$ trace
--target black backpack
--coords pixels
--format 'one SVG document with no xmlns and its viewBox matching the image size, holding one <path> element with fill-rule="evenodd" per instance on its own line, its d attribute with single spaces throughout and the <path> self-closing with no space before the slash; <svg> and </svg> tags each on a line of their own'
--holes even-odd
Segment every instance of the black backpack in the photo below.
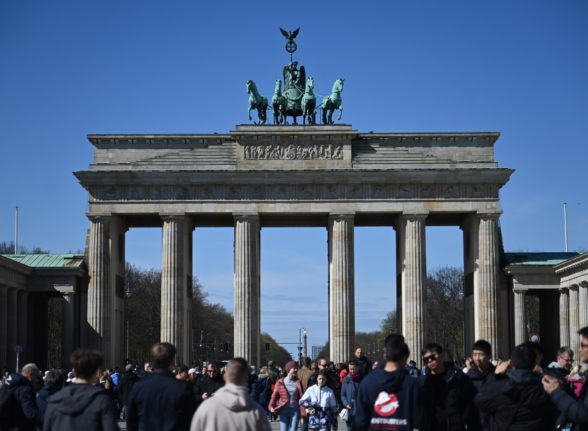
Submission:
<svg viewBox="0 0 588 431">
<path fill-rule="evenodd" d="M 4 385 L 0 389 L 0 419 L 5 419 L 11 417 L 14 413 L 16 407 L 15 403 L 15 399 L 13 395 L 17 387 L 13 387 Z"/>
</svg>

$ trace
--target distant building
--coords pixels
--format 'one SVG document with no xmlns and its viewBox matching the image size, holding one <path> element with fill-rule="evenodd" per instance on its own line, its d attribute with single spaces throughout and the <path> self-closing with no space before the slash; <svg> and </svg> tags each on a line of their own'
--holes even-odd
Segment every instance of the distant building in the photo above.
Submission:
<svg viewBox="0 0 588 431">
<path fill-rule="evenodd" d="M 69 366 L 69 356 L 73 349 L 83 345 L 86 314 L 87 272 L 83 255 L 71 254 L 29 254 L 25 255 L 0 255 L 0 368 L 6 367 L 12 371 L 16 368 L 16 350 L 19 350 L 19 366 L 34 360 L 43 370 L 49 366 Z"/>
<path fill-rule="evenodd" d="M 323 350 L 324 346 L 324 345 L 322 346 L 312 346 L 312 354 L 311 359 L 315 360 L 319 355 L 322 350 Z"/>
</svg>

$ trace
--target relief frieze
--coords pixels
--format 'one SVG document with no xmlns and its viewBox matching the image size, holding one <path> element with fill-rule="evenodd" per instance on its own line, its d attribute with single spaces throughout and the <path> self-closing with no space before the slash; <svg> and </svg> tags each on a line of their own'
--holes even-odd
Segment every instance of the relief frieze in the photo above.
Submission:
<svg viewBox="0 0 588 431">
<path fill-rule="evenodd" d="M 234 184 L 188 185 L 184 184 L 170 185 L 151 185 L 92 186 L 91 191 L 91 201 L 171 201 L 175 200 L 194 201 L 250 200 L 254 201 L 275 200 L 384 200 L 411 200 L 498 199 L 499 187 L 494 184 L 439 184 L 365 183 L 360 184 Z"/>
<path fill-rule="evenodd" d="M 339 160 L 343 159 L 343 145 L 331 143 L 326 144 L 322 143 L 315 143 L 317 144 L 307 143 L 284 144 L 278 143 L 265 143 L 261 144 L 248 144 L 244 145 L 244 158 L 247 160 Z"/>
</svg>

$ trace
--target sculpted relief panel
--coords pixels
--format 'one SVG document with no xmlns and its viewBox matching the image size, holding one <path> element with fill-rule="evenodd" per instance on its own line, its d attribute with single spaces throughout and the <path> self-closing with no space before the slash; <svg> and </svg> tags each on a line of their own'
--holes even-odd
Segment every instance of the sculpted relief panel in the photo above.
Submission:
<svg viewBox="0 0 588 431">
<path fill-rule="evenodd" d="M 343 144 L 292 144 L 266 143 L 264 144 L 248 144 L 244 145 L 244 158 L 247 160 L 339 160 L 343 159 Z"/>
<path fill-rule="evenodd" d="M 310 200 L 422 200 L 498 199 L 499 186 L 494 184 L 388 184 L 382 183 L 347 184 L 228 184 L 192 185 L 181 184 L 173 185 L 161 185 L 95 186 L 91 188 L 91 201 L 232 201 L 249 200 L 253 201 Z"/>
</svg>

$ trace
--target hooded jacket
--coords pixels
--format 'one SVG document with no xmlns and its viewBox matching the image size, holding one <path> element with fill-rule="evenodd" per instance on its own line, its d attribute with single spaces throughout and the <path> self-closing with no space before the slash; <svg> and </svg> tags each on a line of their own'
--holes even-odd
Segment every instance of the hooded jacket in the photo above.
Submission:
<svg viewBox="0 0 588 431">
<path fill-rule="evenodd" d="M 34 430 L 38 414 L 38 410 L 35 402 L 35 398 L 33 392 L 33 388 L 29 380 L 20 374 L 10 374 L 1 390 L 6 391 L 13 389 L 12 398 L 9 402 L 13 403 L 11 408 L 14 409 L 14 413 L 8 417 L 0 419 L 0 429 L 11 429 L 15 428 L 23 431 Z M 7 410 L 10 407 L 6 406 Z"/>
<path fill-rule="evenodd" d="M 489 430 L 532 431 L 551 430 L 555 429 L 555 421 L 557 417 L 557 411 L 545 392 L 541 383 L 542 375 L 528 370 L 515 370 L 507 370 L 506 375 L 499 375 L 493 380 L 487 382 L 476 396 L 474 401 L 480 411 L 489 414 Z"/>
<path fill-rule="evenodd" d="M 74 384 L 65 387 L 47 399 L 47 406 L 43 426 L 44 431 L 54 430 L 115 431 L 119 429 L 117 425 L 115 409 L 111 397 L 103 389 L 87 384 Z"/>
<path fill-rule="evenodd" d="M 363 379 L 359 387 L 356 403 L 355 418 L 355 425 L 359 431 L 370 430 L 387 430 L 402 431 L 420 427 L 420 423 L 422 416 L 422 400 L 421 389 L 418 381 L 410 376 L 407 370 L 398 370 L 391 372 L 386 372 L 383 366 L 374 370 Z"/>
<path fill-rule="evenodd" d="M 212 397 L 204 401 L 198 409 L 192 420 L 190 430 L 197 431 L 236 430 L 243 431 L 270 431 L 271 427 L 262 408 L 255 402 L 249 394 L 247 386 L 239 386 L 228 382 L 225 386 L 217 390 Z"/>
</svg>

